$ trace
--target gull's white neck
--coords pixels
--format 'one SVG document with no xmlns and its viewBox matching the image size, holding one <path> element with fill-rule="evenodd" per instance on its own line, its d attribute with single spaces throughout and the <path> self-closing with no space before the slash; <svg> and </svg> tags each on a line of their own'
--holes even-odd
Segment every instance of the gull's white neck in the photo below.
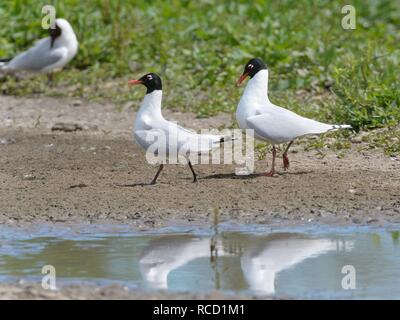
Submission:
<svg viewBox="0 0 400 320">
<path fill-rule="evenodd" d="M 154 91 L 148 94 L 146 94 L 140 106 L 137 117 L 145 116 L 149 116 L 153 119 L 162 119 L 161 109 L 162 95 L 162 90 L 154 90 Z"/>
<path fill-rule="evenodd" d="M 268 108 L 269 101 L 268 96 L 268 70 L 260 70 L 254 77 L 249 80 L 246 86 L 238 105 L 236 112 L 236 117 L 239 124 L 240 128 L 245 129 L 247 128 L 247 123 L 246 125 L 247 118 L 258 114 L 264 112 L 266 108 Z"/>
<path fill-rule="evenodd" d="M 242 97 L 247 99 L 251 99 L 253 103 L 257 102 L 264 105 L 267 100 L 268 102 L 268 70 L 264 69 L 259 71 L 254 77 L 249 80 L 247 84 Z"/>
<path fill-rule="evenodd" d="M 69 52 L 69 56 L 74 56 L 76 53 L 78 49 L 78 42 L 75 34 L 73 30 L 70 26 L 64 26 L 61 35 L 57 37 L 54 43 L 54 48 L 67 47 Z"/>
</svg>

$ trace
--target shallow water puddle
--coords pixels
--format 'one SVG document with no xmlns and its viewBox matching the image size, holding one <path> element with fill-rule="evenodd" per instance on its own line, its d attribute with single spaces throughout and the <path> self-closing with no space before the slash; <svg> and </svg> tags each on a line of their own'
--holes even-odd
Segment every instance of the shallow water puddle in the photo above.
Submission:
<svg viewBox="0 0 400 320">
<path fill-rule="evenodd" d="M 73 282 L 93 282 L 97 284 L 119 283 L 138 289 L 164 289 L 175 291 L 208 292 L 214 290 L 235 294 L 297 298 L 379 298 L 400 299 L 400 232 L 396 229 L 348 228 L 341 229 L 324 227 L 311 229 L 294 228 L 276 229 L 249 226 L 245 228 L 221 226 L 219 230 L 172 228 L 154 232 L 138 232 L 123 226 L 108 227 L 102 226 L 58 228 L 44 227 L 25 229 L 0 226 L 0 282 L 8 282 L 21 279 L 41 282 L 42 277 L 41 270 L 44 265 L 55 266 L 58 285 Z"/>
</svg>

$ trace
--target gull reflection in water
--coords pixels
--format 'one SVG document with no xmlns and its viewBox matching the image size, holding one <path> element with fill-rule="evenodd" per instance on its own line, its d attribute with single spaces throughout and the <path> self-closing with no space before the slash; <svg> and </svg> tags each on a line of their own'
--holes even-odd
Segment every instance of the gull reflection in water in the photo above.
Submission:
<svg viewBox="0 0 400 320">
<path fill-rule="evenodd" d="M 293 267 L 306 259 L 316 257 L 330 251 L 343 250 L 351 250 L 353 244 L 349 243 L 344 243 L 329 239 L 305 238 L 300 235 L 292 234 L 274 234 L 265 238 L 256 239 L 248 244 L 241 258 L 241 266 L 246 280 L 252 291 L 263 294 L 270 295 L 275 293 L 275 279 L 278 273 L 286 269 Z"/>
<path fill-rule="evenodd" d="M 309 258 L 316 257 L 330 251 L 351 250 L 353 245 L 351 241 L 343 241 L 321 238 L 308 238 L 304 235 L 291 233 L 277 233 L 266 236 L 252 236 L 241 234 L 228 234 L 218 238 L 217 246 L 218 256 L 212 250 L 212 238 L 197 237 L 190 235 L 169 235 L 150 242 L 143 252 L 139 263 L 140 271 L 147 285 L 154 289 L 168 289 L 168 275 L 174 270 L 197 258 L 209 258 L 213 255 L 218 259 L 228 257 L 235 258 L 225 262 L 223 275 L 224 281 L 236 281 L 237 286 L 248 285 L 249 289 L 258 294 L 269 295 L 275 293 L 275 280 L 278 273 L 294 266 Z M 241 269 L 241 274 L 228 275 L 231 266 L 234 273 Z M 241 268 L 235 268 L 235 264 Z"/>
<path fill-rule="evenodd" d="M 147 284 L 152 288 L 157 289 L 167 289 L 168 287 L 167 279 L 170 272 L 184 265 L 192 260 L 203 257 L 210 257 L 210 238 L 199 238 L 191 236 L 166 236 L 151 242 L 144 250 L 141 258 L 139 262 L 140 267 L 140 271 Z"/>
</svg>

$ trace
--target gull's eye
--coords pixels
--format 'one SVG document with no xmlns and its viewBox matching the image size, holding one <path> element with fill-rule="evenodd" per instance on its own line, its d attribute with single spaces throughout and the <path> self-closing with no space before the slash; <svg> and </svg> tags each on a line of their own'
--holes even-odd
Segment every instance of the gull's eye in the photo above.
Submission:
<svg viewBox="0 0 400 320">
<path fill-rule="evenodd" d="M 147 78 L 148 80 L 152 80 L 153 79 L 151 75 L 148 75 Z"/>
<path fill-rule="evenodd" d="M 251 64 L 249 64 L 248 67 L 248 69 L 253 69 L 254 66 Z"/>
</svg>

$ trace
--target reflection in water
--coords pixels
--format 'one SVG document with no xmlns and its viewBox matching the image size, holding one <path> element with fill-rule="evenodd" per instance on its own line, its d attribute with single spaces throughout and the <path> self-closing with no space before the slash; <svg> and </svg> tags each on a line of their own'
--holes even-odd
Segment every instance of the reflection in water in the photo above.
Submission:
<svg viewBox="0 0 400 320">
<path fill-rule="evenodd" d="M 393 241 L 394 244 L 397 245 L 399 244 L 400 232 L 398 231 L 392 231 L 391 233 Z"/>
<path fill-rule="evenodd" d="M 259 239 L 250 243 L 241 258 L 241 266 L 246 279 L 251 289 L 256 292 L 267 294 L 273 294 L 275 291 L 275 278 L 280 271 L 290 268 L 308 258 L 315 257 L 329 251 L 336 250 L 336 242 L 328 239 L 308 239 L 291 234 L 277 234 L 270 237 Z"/>
<path fill-rule="evenodd" d="M 210 256 L 210 238 L 196 238 L 189 236 L 169 236 L 167 237 L 162 237 L 151 242 L 144 250 L 141 258 L 139 262 L 140 267 L 140 271 L 146 281 L 152 288 L 163 289 L 167 289 L 167 282 L 168 274 L 173 270 L 178 268 L 195 259 Z"/>
<path fill-rule="evenodd" d="M 250 242 L 246 237 L 241 237 L 240 257 L 240 264 L 245 278 L 251 290 L 257 293 L 270 294 L 275 293 L 275 278 L 280 271 L 287 269 L 309 258 L 316 257 L 329 251 L 334 251 L 344 246 L 350 251 L 352 247 L 352 242 L 342 243 L 328 239 L 306 238 L 302 235 L 281 233 L 283 234 L 275 234 L 265 237 L 253 237 Z M 142 276 L 151 288 L 168 289 L 168 276 L 171 271 L 183 266 L 193 260 L 206 257 L 214 258 L 213 253 L 214 247 L 211 242 L 212 238 L 197 238 L 189 236 L 168 236 L 152 241 L 144 250 L 139 263 Z M 221 246 L 217 244 L 219 257 L 229 256 Z M 232 247 L 228 247 L 226 251 L 231 251 Z"/>
<path fill-rule="evenodd" d="M 256 234 L 237 232 L 220 232 L 211 236 L 186 233 L 179 234 L 101 233 L 85 233 L 82 237 L 78 236 L 43 234 L 37 237 L 24 235 L 19 238 L 9 231 L 3 233 L 0 225 L 0 282 L 21 279 L 32 281 L 41 281 L 41 270 L 43 266 L 49 264 L 56 267 L 58 284 L 68 281 L 78 282 L 85 281 L 94 281 L 99 284 L 119 282 L 134 288 L 146 287 L 154 289 L 166 289 L 174 291 L 208 292 L 216 289 L 231 293 L 243 293 L 297 297 L 328 298 L 400 298 L 400 276 L 399 231 L 347 232 L 342 233 L 322 232 L 317 234 L 285 233 Z M 344 265 L 353 265 L 357 273 L 357 290 L 347 291 L 341 287 L 343 275 L 341 271 Z"/>
</svg>

